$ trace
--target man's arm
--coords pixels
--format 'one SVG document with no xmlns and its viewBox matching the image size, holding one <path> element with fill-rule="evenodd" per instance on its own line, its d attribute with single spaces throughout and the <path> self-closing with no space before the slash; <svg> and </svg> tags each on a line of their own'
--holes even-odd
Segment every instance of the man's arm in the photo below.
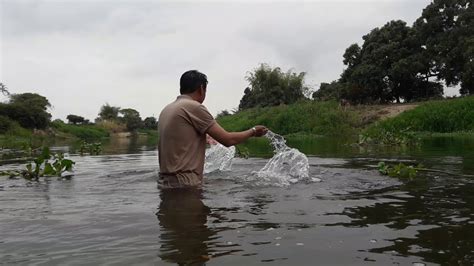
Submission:
<svg viewBox="0 0 474 266">
<path fill-rule="evenodd" d="M 229 147 L 243 142 L 249 138 L 254 136 L 257 137 L 263 136 L 269 130 L 263 126 L 256 126 L 251 129 L 239 132 L 229 132 L 224 129 L 216 122 L 206 131 L 209 135 L 220 143 L 227 147 Z"/>
</svg>

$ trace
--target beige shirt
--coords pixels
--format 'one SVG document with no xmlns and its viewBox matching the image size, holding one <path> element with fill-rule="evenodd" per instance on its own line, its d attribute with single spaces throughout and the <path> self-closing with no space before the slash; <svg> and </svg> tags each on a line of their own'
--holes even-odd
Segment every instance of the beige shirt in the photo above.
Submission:
<svg viewBox="0 0 474 266">
<path fill-rule="evenodd" d="M 166 106 L 161 112 L 158 123 L 158 129 L 160 138 L 158 146 L 159 156 L 160 176 L 161 186 L 167 187 L 200 186 L 202 183 L 206 144 L 206 131 L 216 122 L 205 106 L 186 95 L 180 95 L 174 102 Z"/>
</svg>

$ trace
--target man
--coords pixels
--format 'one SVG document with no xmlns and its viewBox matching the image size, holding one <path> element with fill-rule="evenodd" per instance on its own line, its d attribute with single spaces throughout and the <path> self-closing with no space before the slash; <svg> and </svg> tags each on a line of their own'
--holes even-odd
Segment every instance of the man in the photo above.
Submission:
<svg viewBox="0 0 474 266">
<path fill-rule="evenodd" d="M 238 144 L 253 136 L 258 137 L 262 136 L 267 132 L 267 128 L 263 126 L 256 126 L 248 130 L 239 132 L 228 132 L 220 126 L 202 103 L 205 99 L 207 86 L 208 81 L 206 75 L 195 70 L 186 71 L 181 77 L 180 82 L 180 94 L 174 102 L 166 106 L 162 111 L 159 118 L 158 129 L 160 137 L 158 147 L 159 155 L 160 177 L 159 185 L 163 188 L 198 187 L 202 185 L 206 144 L 206 134 L 210 135 L 214 139 L 227 147 Z"/>
</svg>

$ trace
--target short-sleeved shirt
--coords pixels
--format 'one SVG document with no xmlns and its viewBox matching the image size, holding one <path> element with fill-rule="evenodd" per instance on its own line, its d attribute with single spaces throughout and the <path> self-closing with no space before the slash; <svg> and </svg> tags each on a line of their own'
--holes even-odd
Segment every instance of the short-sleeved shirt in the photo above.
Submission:
<svg viewBox="0 0 474 266">
<path fill-rule="evenodd" d="M 158 123 L 159 139 L 158 149 L 159 153 L 160 181 L 164 181 L 164 187 L 200 186 L 202 183 L 206 144 L 206 131 L 216 122 L 205 106 L 194 100 L 189 96 L 180 94 L 174 102 L 166 106 L 161 112 Z"/>
</svg>

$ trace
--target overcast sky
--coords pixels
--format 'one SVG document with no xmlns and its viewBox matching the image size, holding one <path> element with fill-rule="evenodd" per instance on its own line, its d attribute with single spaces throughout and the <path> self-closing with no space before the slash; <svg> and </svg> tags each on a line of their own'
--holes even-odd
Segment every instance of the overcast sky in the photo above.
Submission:
<svg viewBox="0 0 474 266">
<path fill-rule="evenodd" d="M 90 0 L 46 1 L 1 0 L 0 82 L 5 83 L 12 93 L 34 92 L 47 97 L 53 106 L 52 110 L 53 118 L 65 119 L 68 114 L 80 115 L 92 120 L 96 117 L 101 106 L 106 103 L 124 108 L 133 108 L 139 111 L 142 117 L 158 116 L 162 108 L 179 94 L 179 76 L 187 70 L 197 69 L 208 75 L 209 83 L 207 97 L 204 103 L 214 115 L 222 110 L 237 108 L 247 83 L 244 77 L 261 63 L 307 73 L 306 83 L 316 89 L 321 82 L 329 82 L 338 78 L 343 69 L 342 58 L 345 49 L 351 44 L 357 42 L 361 44 L 363 35 L 391 20 L 402 19 L 410 25 L 420 16 L 423 8 L 429 4 L 430 0 L 324 1 L 191 1 L 187 2 L 155 1 L 94 1 Z"/>
</svg>

